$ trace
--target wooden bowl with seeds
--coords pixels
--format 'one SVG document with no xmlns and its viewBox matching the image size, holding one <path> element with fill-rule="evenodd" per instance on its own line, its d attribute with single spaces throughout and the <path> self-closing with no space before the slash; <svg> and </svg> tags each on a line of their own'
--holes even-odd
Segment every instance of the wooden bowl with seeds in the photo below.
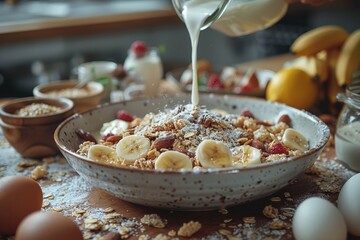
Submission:
<svg viewBox="0 0 360 240">
<path fill-rule="evenodd" d="M 71 100 L 63 98 L 54 99 L 50 98 L 38 98 L 31 97 L 27 98 L 22 98 L 8 101 L 0 106 L 0 124 L 3 134 L 12 147 L 24 157 L 37 158 L 55 155 L 59 151 L 56 144 L 55 144 L 53 135 L 56 128 L 60 123 L 73 114 L 74 106 L 73 102 Z"/>
</svg>

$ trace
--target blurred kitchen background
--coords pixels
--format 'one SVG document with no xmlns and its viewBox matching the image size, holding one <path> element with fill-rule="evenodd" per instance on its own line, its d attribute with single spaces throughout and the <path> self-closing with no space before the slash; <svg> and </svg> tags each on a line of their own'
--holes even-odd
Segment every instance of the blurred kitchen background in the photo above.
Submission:
<svg viewBox="0 0 360 240">
<path fill-rule="evenodd" d="M 32 88 L 40 83 L 72 78 L 76 77 L 76 68 L 80 63 L 98 60 L 110 60 L 122 64 L 126 58 L 128 49 L 132 42 L 143 39 L 149 46 L 160 47 L 166 49 L 160 55 L 166 72 L 179 67 L 186 66 L 190 63 L 191 50 L 189 37 L 185 26 L 179 19 L 173 10 L 171 0 L 90 0 L 60 1 L 0 0 L 0 98 L 32 96 Z M 214 30 L 210 29 L 203 31 L 200 36 L 198 58 L 207 58 L 217 70 L 227 66 L 289 52 L 289 45 L 302 33 L 319 25 L 332 24 L 339 25 L 351 32 L 360 27 L 360 0 L 336 0 L 320 7 L 314 7 L 302 4 L 294 4 L 290 5 L 287 13 L 282 20 L 272 27 L 247 36 L 232 38 Z"/>
</svg>

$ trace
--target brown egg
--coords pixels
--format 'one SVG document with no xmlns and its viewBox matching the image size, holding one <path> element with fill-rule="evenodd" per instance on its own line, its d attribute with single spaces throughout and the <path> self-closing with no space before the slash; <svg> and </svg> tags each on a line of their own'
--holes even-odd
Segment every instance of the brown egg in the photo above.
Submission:
<svg viewBox="0 0 360 240">
<path fill-rule="evenodd" d="M 15 240 L 81 240 L 83 239 L 81 231 L 78 227 L 70 218 L 66 217 L 59 213 L 55 212 L 45 212 L 39 211 L 34 213 L 33 213 L 24 219 L 20 224 L 16 232 Z"/>
<path fill-rule="evenodd" d="M 28 177 L 24 176 L 7 176 L 0 179 L 0 235 L 11 235 L 15 234 L 17 228 L 21 221 L 28 215 L 36 211 L 40 210 L 42 206 L 43 196 L 41 188 L 39 184 L 35 181 Z"/>
</svg>

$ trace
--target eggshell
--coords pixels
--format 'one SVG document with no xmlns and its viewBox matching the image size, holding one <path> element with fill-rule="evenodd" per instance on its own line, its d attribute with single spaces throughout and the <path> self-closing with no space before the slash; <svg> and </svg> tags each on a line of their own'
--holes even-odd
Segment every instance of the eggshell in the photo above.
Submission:
<svg viewBox="0 0 360 240">
<path fill-rule="evenodd" d="M 311 197 L 302 202 L 298 207 L 295 212 L 293 220 L 293 232 L 295 239 L 300 240 L 346 240 L 347 236 L 347 230 L 345 221 L 339 210 L 332 203 L 327 200 L 317 197 Z"/>
<path fill-rule="evenodd" d="M 360 236 L 360 172 L 350 178 L 344 185 L 341 190 L 338 197 L 338 207 L 344 217 L 349 232 L 356 236 Z"/>
<path fill-rule="evenodd" d="M 24 176 L 7 176 L 0 179 L 0 234 L 7 235 L 11 235 L 15 234 L 17 228 L 20 223 L 25 217 L 33 212 L 40 210 L 42 206 L 43 196 L 41 188 L 39 184 L 35 181 L 28 177 Z"/>
<path fill-rule="evenodd" d="M 38 211 L 27 216 L 20 224 L 16 232 L 15 240 L 81 240 L 83 239 L 81 231 L 78 227 L 70 218 L 66 217 L 59 213 L 55 212 L 46 212 Z"/>
</svg>

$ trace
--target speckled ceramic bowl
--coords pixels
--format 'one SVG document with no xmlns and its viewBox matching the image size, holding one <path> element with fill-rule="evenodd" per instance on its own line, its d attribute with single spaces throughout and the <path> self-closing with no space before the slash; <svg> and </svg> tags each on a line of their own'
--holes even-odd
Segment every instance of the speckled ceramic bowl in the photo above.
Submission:
<svg viewBox="0 0 360 240">
<path fill-rule="evenodd" d="M 295 109 L 282 104 L 275 103 L 253 98 L 226 96 L 201 95 L 200 100 L 201 105 L 206 105 L 209 109 L 216 108 L 225 110 L 230 113 L 236 113 L 245 108 L 253 112 L 256 118 L 275 121 L 282 113 L 287 113 L 292 120 L 292 126 L 300 131 L 309 139 L 311 150 L 303 156 L 272 163 L 268 163 L 246 168 L 237 168 L 222 169 L 200 172 L 163 172 L 116 167 L 94 162 L 75 153 L 81 141 L 76 135 L 75 130 L 79 128 L 92 132 L 100 129 L 103 123 L 112 120 L 119 109 L 127 110 L 137 116 L 142 116 L 149 112 L 157 112 L 165 107 L 173 108 L 179 103 L 185 104 L 189 103 L 190 95 L 180 95 L 169 99 L 160 98 L 145 100 L 138 100 L 107 105 L 81 114 L 75 115 L 63 122 L 57 129 L 55 133 L 55 140 L 58 146 L 72 167 L 91 184 L 107 191 L 124 200 L 142 205 L 179 210 L 209 210 L 238 204 L 257 199 L 271 194 L 286 186 L 316 160 L 327 142 L 330 134 L 327 126 L 316 117 L 306 112 Z"/>
</svg>

